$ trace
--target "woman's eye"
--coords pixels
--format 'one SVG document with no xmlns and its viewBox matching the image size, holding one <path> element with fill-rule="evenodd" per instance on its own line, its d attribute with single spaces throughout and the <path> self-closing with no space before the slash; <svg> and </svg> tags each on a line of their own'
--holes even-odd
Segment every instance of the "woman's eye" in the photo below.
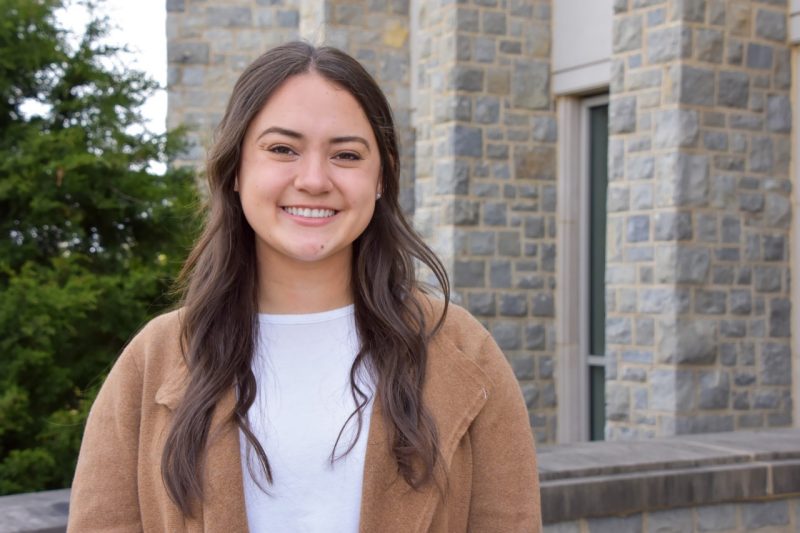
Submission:
<svg viewBox="0 0 800 533">
<path fill-rule="evenodd" d="M 336 154 L 335 158 L 350 161 L 356 161 L 361 160 L 361 159 L 360 155 L 354 152 L 341 152 L 337 154 Z"/>
<path fill-rule="evenodd" d="M 282 155 L 293 155 L 296 153 L 290 147 L 283 145 L 278 145 L 270 147 L 268 150 L 271 152 Z"/>
</svg>

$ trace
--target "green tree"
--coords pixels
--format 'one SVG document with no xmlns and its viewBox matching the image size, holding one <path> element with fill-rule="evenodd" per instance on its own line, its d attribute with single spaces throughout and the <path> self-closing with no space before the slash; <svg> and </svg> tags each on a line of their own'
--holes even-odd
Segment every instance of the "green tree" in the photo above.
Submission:
<svg viewBox="0 0 800 533">
<path fill-rule="evenodd" d="M 152 162 L 165 163 L 180 150 L 180 134 L 154 135 L 143 127 L 140 106 L 157 86 L 142 73 L 124 68 L 125 51 L 102 43 L 109 22 L 96 16 L 82 36 L 71 36 L 53 17 L 63 0 L 0 0 L 0 145 L 0 494 L 65 487 L 70 485 L 86 414 L 98 387 L 125 342 L 150 317 L 172 304 L 168 289 L 195 233 L 197 199 L 193 178 L 187 170 L 171 169 L 162 174 L 151 171 Z"/>
</svg>

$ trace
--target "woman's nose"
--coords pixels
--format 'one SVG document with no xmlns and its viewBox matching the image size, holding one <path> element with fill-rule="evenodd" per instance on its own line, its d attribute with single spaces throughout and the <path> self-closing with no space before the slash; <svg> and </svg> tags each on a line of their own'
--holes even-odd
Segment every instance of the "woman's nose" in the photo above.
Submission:
<svg viewBox="0 0 800 533">
<path fill-rule="evenodd" d="M 322 155 L 307 154 L 303 159 L 303 164 L 299 167 L 298 172 L 295 178 L 294 184 L 297 189 L 305 191 L 311 194 L 320 194 L 331 190 L 332 184 L 330 177 L 327 157 Z"/>
</svg>

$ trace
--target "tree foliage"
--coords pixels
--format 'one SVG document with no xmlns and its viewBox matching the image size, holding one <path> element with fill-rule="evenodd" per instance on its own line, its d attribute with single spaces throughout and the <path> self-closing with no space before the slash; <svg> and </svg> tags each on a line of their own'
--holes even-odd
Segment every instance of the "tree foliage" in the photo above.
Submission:
<svg viewBox="0 0 800 533">
<path fill-rule="evenodd" d="M 103 44 L 109 22 L 95 17 L 82 36 L 71 36 L 53 17 L 63 0 L 0 0 L 0 144 L 0 494 L 66 487 L 71 481 L 86 413 L 100 383 L 126 341 L 149 318 L 171 304 L 168 290 L 195 232 L 196 193 L 192 176 L 186 170 L 170 169 L 162 174 L 151 171 L 151 162 L 166 162 L 182 148 L 178 134 L 154 135 L 144 129 L 140 106 L 157 86 L 142 73 L 124 68 L 124 50 Z"/>
</svg>

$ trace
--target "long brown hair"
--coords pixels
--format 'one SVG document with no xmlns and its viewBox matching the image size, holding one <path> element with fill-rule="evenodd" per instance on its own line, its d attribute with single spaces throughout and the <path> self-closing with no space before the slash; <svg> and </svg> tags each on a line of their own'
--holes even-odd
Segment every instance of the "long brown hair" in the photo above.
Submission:
<svg viewBox="0 0 800 533">
<path fill-rule="evenodd" d="M 449 281 L 441 263 L 406 221 L 399 204 L 399 158 L 397 136 L 389 104 L 375 81 L 356 60 L 337 49 L 293 42 L 269 50 L 248 66 L 237 81 L 208 156 L 209 207 L 204 231 L 189 256 L 181 274 L 183 314 L 180 337 L 190 376 L 185 395 L 175 412 L 162 457 L 162 474 L 168 493 L 185 515 L 190 516 L 193 501 L 202 499 L 202 467 L 214 409 L 232 385 L 237 388 L 237 401 L 231 417 L 256 455 L 269 483 L 273 482 L 269 460 L 250 428 L 246 414 L 255 399 L 257 385 L 251 367 L 257 332 L 257 275 L 254 232 L 246 221 L 234 183 L 241 157 L 242 141 L 251 122 L 277 88 L 289 77 L 313 71 L 350 92 L 362 107 L 374 133 L 381 157 L 381 197 L 366 229 L 354 243 L 351 275 L 356 325 L 361 345 L 350 372 L 351 392 L 357 407 L 346 424 L 356 417 L 358 436 L 368 396 L 356 385 L 359 370 L 366 365 L 376 381 L 376 394 L 388 424 L 393 455 L 399 472 L 409 485 L 417 489 L 431 481 L 439 452 L 436 426 L 422 399 L 429 338 L 443 322 L 449 296 Z M 428 324 L 418 295 L 423 288 L 416 279 L 416 261 L 426 266 L 433 274 L 445 299 L 444 310 L 435 324 Z M 337 439 L 330 460 L 336 459 Z"/>
</svg>

